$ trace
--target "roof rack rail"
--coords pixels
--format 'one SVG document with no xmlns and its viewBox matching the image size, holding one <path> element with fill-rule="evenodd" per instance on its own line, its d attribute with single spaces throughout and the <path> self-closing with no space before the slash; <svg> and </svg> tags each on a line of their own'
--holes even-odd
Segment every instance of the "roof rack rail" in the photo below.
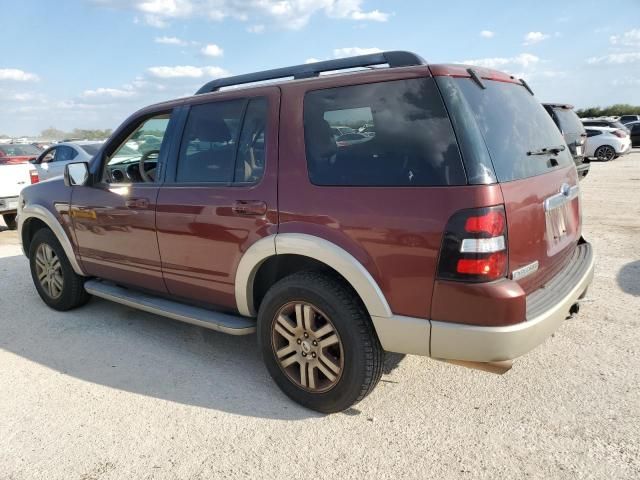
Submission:
<svg viewBox="0 0 640 480">
<path fill-rule="evenodd" d="M 321 72 L 340 70 L 386 64 L 390 67 L 400 67 L 422 65 L 427 65 L 426 61 L 418 55 L 407 51 L 388 51 L 384 52 L 350 57 L 332 60 L 322 61 L 306 64 L 263 71 L 218 79 L 208 82 L 199 89 L 196 94 L 215 92 L 224 87 L 232 86 L 291 77 L 295 79 L 313 78 L 319 76 Z"/>
</svg>

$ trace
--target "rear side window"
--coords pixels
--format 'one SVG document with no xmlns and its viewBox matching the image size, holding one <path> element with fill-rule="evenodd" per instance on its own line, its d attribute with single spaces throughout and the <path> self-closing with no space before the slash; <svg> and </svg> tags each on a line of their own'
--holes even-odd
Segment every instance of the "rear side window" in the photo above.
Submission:
<svg viewBox="0 0 640 480">
<path fill-rule="evenodd" d="M 267 98 L 260 98 L 231 100 L 198 105 L 191 107 L 181 142 L 176 179 L 177 183 L 255 183 L 262 177 L 265 165 L 265 134 L 268 105 Z"/>
<path fill-rule="evenodd" d="M 513 83 L 484 80 L 485 89 L 481 88 L 471 78 L 457 78 L 444 81 L 452 81 L 464 98 L 464 103 L 474 117 L 489 152 L 498 181 L 503 182 L 526 178 L 545 173 L 557 168 L 573 165 L 573 160 L 568 148 L 556 155 L 528 155 L 544 148 L 566 145 L 564 138 L 552 119 L 541 104 L 521 85 Z M 461 108 L 449 100 L 450 93 L 444 95 L 451 108 Z M 452 89 L 442 89 L 446 92 Z"/>
<path fill-rule="evenodd" d="M 587 132 L 587 136 L 590 137 L 596 136 L 602 134 L 602 131 L 590 129 L 587 129 L 586 132 Z"/>
<path fill-rule="evenodd" d="M 584 127 L 582 123 L 579 118 L 573 110 L 569 109 L 561 108 L 556 108 L 554 112 L 560 123 L 560 127 L 564 133 L 569 134 L 579 134 L 584 131 Z"/>
<path fill-rule="evenodd" d="M 306 151 L 310 181 L 316 185 L 383 186 L 433 186 L 466 184 L 466 178 L 452 126 L 433 79 L 423 78 L 334 88 L 309 92 L 304 99 L 304 124 Z M 354 130 L 353 134 L 337 136 L 337 130 L 344 130 L 344 126 Z"/>
</svg>

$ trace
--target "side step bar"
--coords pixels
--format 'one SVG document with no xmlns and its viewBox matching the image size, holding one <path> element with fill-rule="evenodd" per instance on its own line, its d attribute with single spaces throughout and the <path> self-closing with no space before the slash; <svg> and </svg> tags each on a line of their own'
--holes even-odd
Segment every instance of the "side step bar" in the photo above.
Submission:
<svg viewBox="0 0 640 480">
<path fill-rule="evenodd" d="M 97 280 L 90 280 L 85 283 L 85 290 L 92 295 L 144 311 L 213 330 L 233 335 L 246 335 L 256 332 L 256 324 L 255 319 L 227 314 L 194 306 L 187 305 L 163 298 L 117 286 L 113 284 Z"/>
</svg>

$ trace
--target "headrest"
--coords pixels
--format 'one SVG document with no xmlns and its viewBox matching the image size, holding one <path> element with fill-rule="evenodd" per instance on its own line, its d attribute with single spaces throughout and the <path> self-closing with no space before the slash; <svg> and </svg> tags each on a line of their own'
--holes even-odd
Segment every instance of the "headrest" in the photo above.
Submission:
<svg viewBox="0 0 640 480">
<path fill-rule="evenodd" d="M 229 142 L 231 139 L 231 133 L 226 123 L 222 119 L 216 118 L 209 118 L 205 119 L 196 117 L 190 126 L 190 134 L 191 138 L 206 142 Z"/>
</svg>

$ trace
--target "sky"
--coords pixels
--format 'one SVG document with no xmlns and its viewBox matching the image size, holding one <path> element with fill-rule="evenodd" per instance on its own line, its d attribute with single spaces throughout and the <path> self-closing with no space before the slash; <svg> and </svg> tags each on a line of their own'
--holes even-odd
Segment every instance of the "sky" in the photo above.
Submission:
<svg viewBox="0 0 640 480">
<path fill-rule="evenodd" d="M 45 128 L 72 129 L 115 128 L 134 111 L 152 103 L 193 94 L 206 81 L 223 76 L 383 50 L 409 50 L 419 54 L 431 63 L 469 63 L 499 69 L 525 78 L 541 101 L 567 102 L 582 107 L 627 103 L 640 105 L 640 0 L 597 1 L 593 0 L 535 1 L 486 0 L 193 0 L 0 0 L 1 23 L 0 58 L 0 135 L 36 135 Z"/>
</svg>

